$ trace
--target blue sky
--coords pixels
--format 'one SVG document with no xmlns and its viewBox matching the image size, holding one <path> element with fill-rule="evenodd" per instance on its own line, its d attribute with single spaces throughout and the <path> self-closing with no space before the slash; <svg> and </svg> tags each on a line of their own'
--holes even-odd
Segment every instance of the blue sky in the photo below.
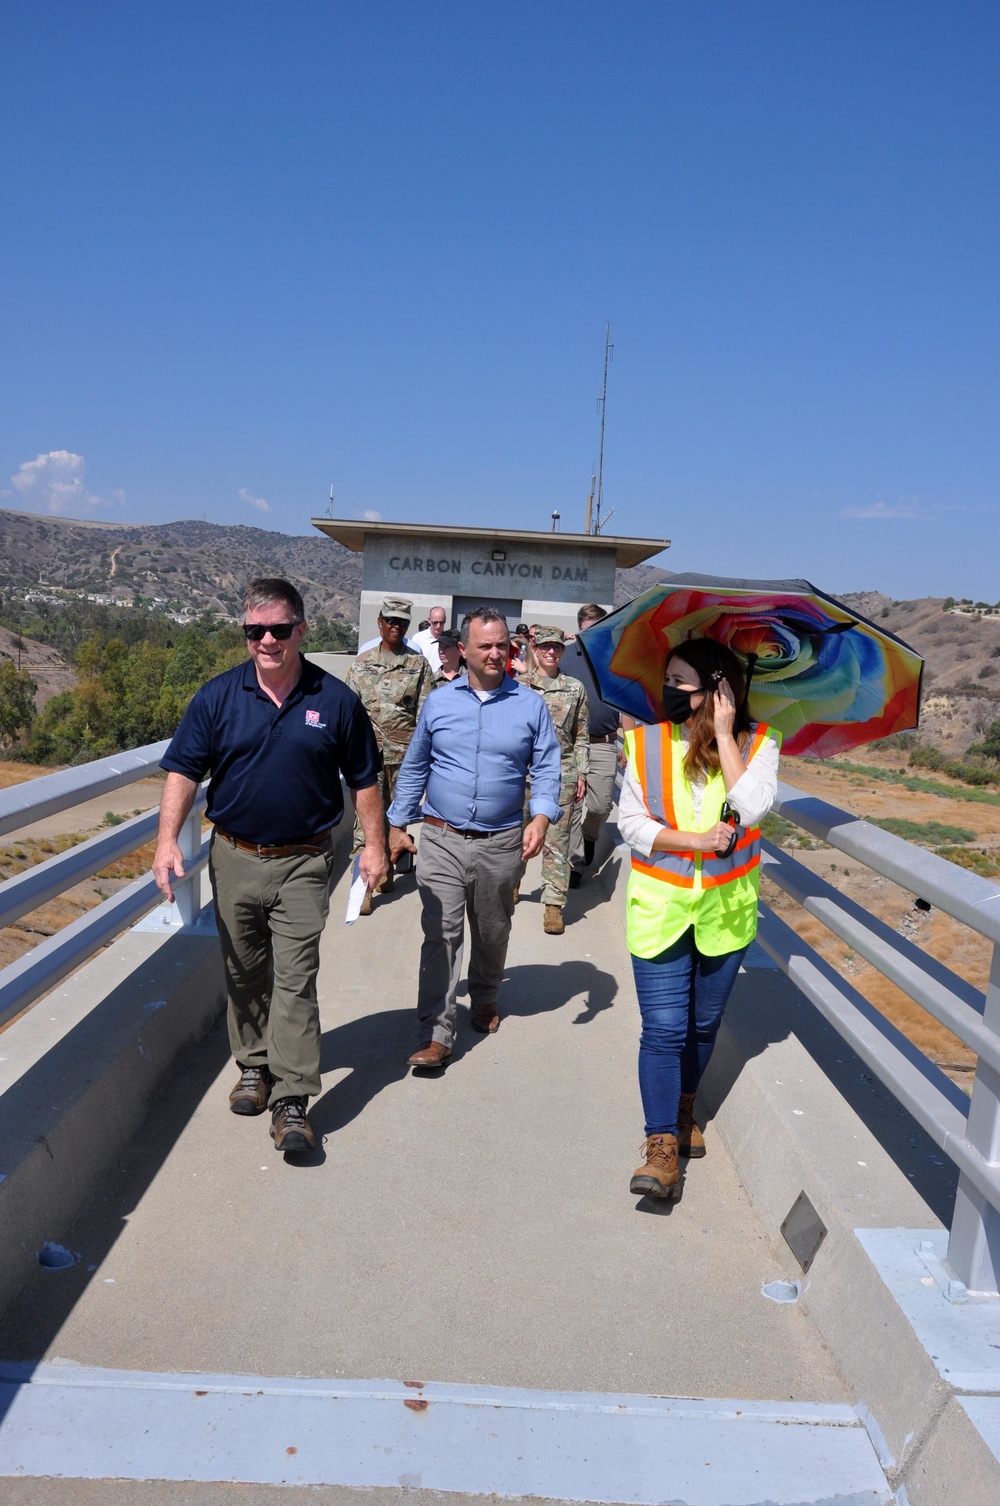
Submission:
<svg viewBox="0 0 1000 1506">
<path fill-rule="evenodd" d="M 998 215 L 1000 9 L 993 0 L 730 0 L 620 0 L 443 0 L 150 5 L 40 1 L 7 9 L 0 30 L 3 237 L 0 241 L 0 505 L 141 523 L 195 517 L 306 532 L 333 482 L 338 515 L 547 528 L 552 509 L 580 529 L 594 459 L 605 320 L 614 330 L 604 471 L 611 532 L 672 538 L 665 566 L 755 576 L 804 575 L 829 589 L 1000 598 Z"/>
</svg>

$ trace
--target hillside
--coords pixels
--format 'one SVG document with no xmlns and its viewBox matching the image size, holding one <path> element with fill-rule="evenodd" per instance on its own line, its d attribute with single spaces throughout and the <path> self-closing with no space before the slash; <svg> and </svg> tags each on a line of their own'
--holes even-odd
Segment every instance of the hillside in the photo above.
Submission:
<svg viewBox="0 0 1000 1506">
<path fill-rule="evenodd" d="M 254 575 L 279 575 L 293 579 L 303 591 L 310 612 L 355 622 L 361 581 L 361 558 L 320 534 L 292 536 L 244 525 L 228 526 L 190 520 L 166 525 L 118 526 L 0 510 L 0 590 L 19 592 L 51 589 L 105 595 L 127 605 L 138 599 L 196 613 L 212 607 L 227 616 L 236 616 L 243 587 Z"/>
<path fill-rule="evenodd" d="M 163 525 L 123 526 L 0 510 L 0 590 L 19 593 L 51 590 L 98 594 L 128 605 L 138 600 L 196 613 L 211 607 L 228 616 L 236 616 L 244 583 L 255 575 L 279 575 L 293 580 L 303 591 L 309 612 L 356 623 L 361 584 L 361 557 L 321 534 L 290 535 L 243 525 L 230 526 L 192 520 Z M 646 566 L 618 572 L 615 604 L 623 603 L 670 573 Z"/>
</svg>

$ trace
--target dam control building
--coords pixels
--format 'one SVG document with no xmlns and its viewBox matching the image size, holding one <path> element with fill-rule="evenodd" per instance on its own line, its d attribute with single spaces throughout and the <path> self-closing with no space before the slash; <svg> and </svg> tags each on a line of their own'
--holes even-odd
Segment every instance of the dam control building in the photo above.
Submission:
<svg viewBox="0 0 1000 1506">
<path fill-rule="evenodd" d="M 481 603 L 501 610 L 512 629 L 521 621 L 555 625 L 575 634 L 579 607 L 593 601 L 610 610 L 614 603 L 615 571 L 643 563 L 669 547 L 670 540 L 583 534 L 325 518 L 313 518 L 313 527 L 364 557 L 359 619 L 359 643 L 377 634 L 376 618 L 383 595 L 401 595 L 412 599 L 414 623 L 425 617 L 434 604 L 446 608 L 449 626 L 459 626 L 465 613 Z"/>
</svg>

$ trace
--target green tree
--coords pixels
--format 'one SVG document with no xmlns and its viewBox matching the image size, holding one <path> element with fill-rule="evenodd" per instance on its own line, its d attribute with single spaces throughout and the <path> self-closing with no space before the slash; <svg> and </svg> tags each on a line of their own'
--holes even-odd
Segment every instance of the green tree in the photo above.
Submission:
<svg viewBox="0 0 1000 1506">
<path fill-rule="evenodd" d="M 34 697 L 36 689 L 35 683 L 26 671 L 18 670 L 12 659 L 4 659 L 0 664 L 0 742 L 5 743 L 13 742 L 30 727 L 35 717 Z"/>
</svg>

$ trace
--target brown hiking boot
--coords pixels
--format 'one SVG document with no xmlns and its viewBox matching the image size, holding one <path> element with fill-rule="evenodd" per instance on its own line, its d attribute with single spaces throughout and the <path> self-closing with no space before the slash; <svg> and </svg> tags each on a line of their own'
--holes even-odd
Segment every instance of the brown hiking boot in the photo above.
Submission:
<svg viewBox="0 0 1000 1506">
<path fill-rule="evenodd" d="M 370 916 L 372 912 L 373 891 L 369 888 L 367 888 L 364 895 L 359 913 L 362 916 Z"/>
<path fill-rule="evenodd" d="M 229 1096 L 229 1104 L 231 1112 L 243 1116 L 259 1115 L 266 1109 L 272 1085 L 274 1080 L 268 1068 L 257 1066 L 241 1066 L 241 1077 Z"/>
<path fill-rule="evenodd" d="M 272 1111 L 272 1124 L 270 1132 L 277 1151 L 284 1153 L 293 1153 L 314 1149 L 315 1137 L 306 1115 L 306 1099 L 301 1097 L 287 1097 L 277 1101 Z"/>
<path fill-rule="evenodd" d="M 679 1103 L 677 1133 L 679 1155 L 683 1157 L 696 1158 L 705 1157 L 706 1147 L 702 1133 L 694 1117 L 695 1094 L 681 1094 Z"/>
<path fill-rule="evenodd" d="M 669 1199 L 676 1197 L 680 1187 L 677 1138 L 672 1135 L 656 1135 L 648 1137 L 643 1148 L 646 1163 L 633 1173 L 630 1183 L 630 1192 L 634 1195 L 643 1195 Z"/>
<path fill-rule="evenodd" d="M 543 930 L 545 934 L 554 935 L 560 935 L 564 933 L 565 928 L 562 909 L 559 905 L 547 904 L 544 908 Z"/>
</svg>

